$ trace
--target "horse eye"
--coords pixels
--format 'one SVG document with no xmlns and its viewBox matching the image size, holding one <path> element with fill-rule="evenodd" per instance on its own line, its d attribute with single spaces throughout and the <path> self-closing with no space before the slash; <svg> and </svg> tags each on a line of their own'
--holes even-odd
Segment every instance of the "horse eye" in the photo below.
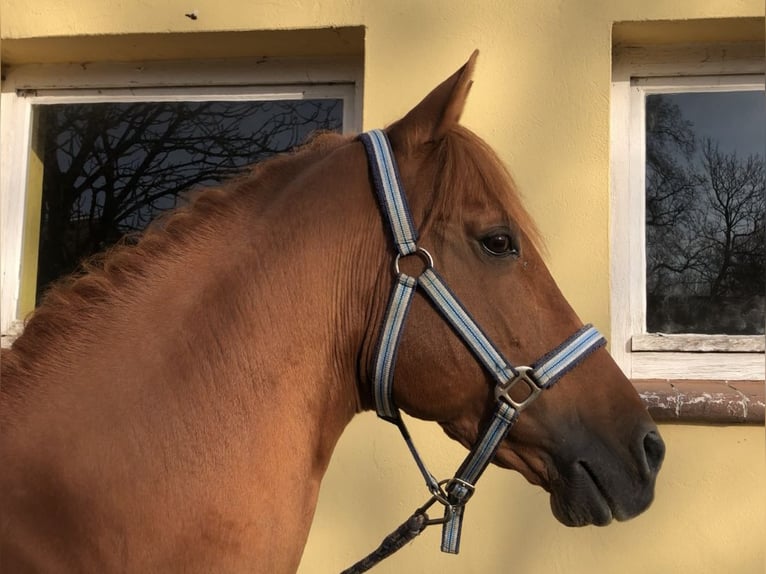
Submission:
<svg viewBox="0 0 766 574">
<path fill-rule="evenodd" d="M 485 251 L 494 256 L 501 256 L 518 255 L 518 250 L 515 246 L 512 237 L 505 233 L 494 233 L 480 240 Z"/>
</svg>

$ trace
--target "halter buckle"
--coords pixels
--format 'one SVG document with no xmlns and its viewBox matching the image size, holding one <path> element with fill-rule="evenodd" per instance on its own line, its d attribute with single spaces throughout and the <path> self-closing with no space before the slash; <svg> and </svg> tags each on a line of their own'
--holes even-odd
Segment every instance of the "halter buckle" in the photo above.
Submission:
<svg viewBox="0 0 766 574">
<path fill-rule="evenodd" d="M 519 412 L 523 411 L 526 408 L 534 401 L 543 389 L 534 375 L 534 368 L 525 366 L 515 368 L 518 374 L 506 383 L 500 383 L 495 388 L 495 396 L 496 400 L 504 400 L 512 406 Z M 511 389 L 520 381 L 525 383 L 528 388 L 529 394 L 519 402 L 510 397 Z"/>
<path fill-rule="evenodd" d="M 465 480 L 458 477 L 455 477 L 442 481 L 440 485 L 444 484 L 443 490 L 447 493 L 452 507 L 461 507 L 465 505 L 475 492 L 475 485 Z M 458 486 L 464 488 L 464 493 L 457 501 L 453 491 Z"/>
</svg>

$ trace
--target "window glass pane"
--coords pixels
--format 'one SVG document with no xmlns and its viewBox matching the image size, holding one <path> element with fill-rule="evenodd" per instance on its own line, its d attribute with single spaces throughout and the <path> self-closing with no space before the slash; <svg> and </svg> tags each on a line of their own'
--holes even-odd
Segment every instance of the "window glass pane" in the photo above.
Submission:
<svg viewBox="0 0 766 574">
<path fill-rule="evenodd" d="M 766 145 L 766 104 L 763 91 L 677 93 L 649 95 L 646 99 L 646 300 L 648 332 L 685 333 L 762 334 L 764 330 L 765 253 L 764 152 Z"/>
<path fill-rule="evenodd" d="M 34 106 L 35 128 L 33 152 L 42 162 L 42 202 L 37 281 L 37 300 L 51 281 L 76 269 L 81 260 L 119 241 L 125 234 L 143 229 L 160 212 L 175 206 L 191 188 L 213 184 L 235 174 L 246 165 L 287 150 L 302 142 L 315 130 L 342 130 L 343 101 L 339 99 L 312 99 L 245 102 L 235 101 L 113 103 L 42 105 Z"/>
</svg>

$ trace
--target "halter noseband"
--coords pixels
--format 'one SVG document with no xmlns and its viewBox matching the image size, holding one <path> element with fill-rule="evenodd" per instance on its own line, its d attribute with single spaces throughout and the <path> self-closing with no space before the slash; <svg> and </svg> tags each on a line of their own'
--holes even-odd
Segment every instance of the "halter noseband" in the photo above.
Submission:
<svg viewBox="0 0 766 574">
<path fill-rule="evenodd" d="M 446 552 L 458 554 L 464 507 L 474 490 L 478 479 L 490 463 L 498 447 L 522 411 L 537 399 L 541 391 L 550 387 L 591 353 L 605 344 L 605 339 L 593 326 L 586 325 L 553 350 L 530 366 L 514 367 L 483 332 L 434 268 L 432 256 L 424 249 L 417 246 L 418 235 L 412 220 L 390 144 L 384 130 L 373 130 L 359 136 L 366 150 L 378 199 L 391 231 L 397 253 L 394 262 L 395 282 L 389 301 L 378 345 L 373 374 L 373 393 L 379 417 L 398 425 L 433 497 L 404 524 L 380 547 L 400 544 L 384 557 L 405 544 L 430 524 L 443 523 L 441 550 Z M 452 479 L 438 481 L 426 468 L 413 443 L 393 399 L 393 375 L 398 347 L 410 304 L 418 286 L 423 290 L 446 320 L 469 347 L 478 360 L 497 382 L 494 391 L 496 400 L 493 414 L 480 439 L 472 448 Z M 398 265 L 399 259 L 410 255 L 419 255 L 426 267 L 417 278 L 401 272 Z M 442 504 L 445 510 L 444 519 L 430 520 L 425 513 L 435 502 Z M 510 395 L 511 389 L 522 383 L 529 393 L 521 400 L 514 400 Z M 404 530 L 412 534 L 403 540 Z M 357 565 L 363 565 L 374 553 Z M 363 572 L 349 568 L 346 572 Z"/>
</svg>

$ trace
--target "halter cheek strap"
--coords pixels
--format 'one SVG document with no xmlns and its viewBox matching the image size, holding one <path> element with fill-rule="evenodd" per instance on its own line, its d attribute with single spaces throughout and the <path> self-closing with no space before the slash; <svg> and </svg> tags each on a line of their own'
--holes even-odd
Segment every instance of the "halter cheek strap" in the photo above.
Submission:
<svg viewBox="0 0 766 574">
<path fill-rule="evenodd" d="M 605 344 L 605 340 L 593 326 L 586 325 L 552 351 L 530 366 L 514 367 L 503 355 L 481 329 L 434 268 L 432 257 L 427 251 L 417 246 L 418 235 L 412 220 L 390 144 L 384 130 L 375 130 L 359 135 L 366 149 L 378 199 L 392 235 L 396 254 L 394 263 L 395 281 L 390 297 L 377 349 L 373 375 L 373 393 L 377 412 L 380 417 L 398 426 L 433 496 L 413 517 L 388 538 L 377 552 L 388 546 L 399 545 L 382 557 L 390 554 L 422 531 L 428 524 L 443 523 L 442 551 L 458 554 L 464 507 L 474 490 L 476 482 L 492 460 L 498 447 L 522 411 L 538 397 L 541 391 L 551 386 L 591 353 Z M 496 382 L 494 392 L 496 401 L 492 415 L 481 436 L 459 468 L 453 478 L 440 482 L 429 472 L 417 451 L 393 400 L 393 376 L 398 346 L 412 299 L 419 286 Z M 420 256 L 426 269 L 416 278 L 399 271 L 399 259 L 411 255 Z M 436 501 L 444 506 L 444 519 L 431 521 L 425 513 Z M 409 528 L 414 534 L 407 540 L 402 541 L 400 532 L 418 516 L 424 517 L 420 529 Z M 511 398 L 510 391 L 521 383 L 525 388 L 524 398 L 518 400 Z M 361 572 L 365 570 L 350 569 L 346 572 Z"/>
</svg>

